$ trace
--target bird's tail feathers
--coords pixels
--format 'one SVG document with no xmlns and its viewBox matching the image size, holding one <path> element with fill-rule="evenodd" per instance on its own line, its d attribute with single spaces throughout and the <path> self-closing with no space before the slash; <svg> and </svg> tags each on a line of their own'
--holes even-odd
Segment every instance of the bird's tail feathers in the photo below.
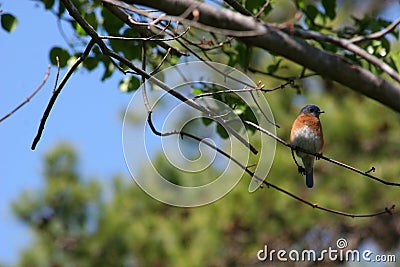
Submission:
<svg viewBox="0 0 400 267">
<path fill-rule="evenodd" d="M 313 173 L 314 158 L 312 157 L 304 157 L 302 160 L 305 168 L 306 176 L 306 184 L 308 188 L 312 188 L 314 184 Z"/>
</svg>

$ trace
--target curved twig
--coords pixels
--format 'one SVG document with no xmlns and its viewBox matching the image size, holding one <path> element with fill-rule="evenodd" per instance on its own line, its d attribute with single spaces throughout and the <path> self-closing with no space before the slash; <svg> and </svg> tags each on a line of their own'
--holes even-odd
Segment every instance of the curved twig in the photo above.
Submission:
<svg viewBox="0 0 400 267">
<path fill-rule="evenodd" d="M 50 73 L 50 65 L 49 65 L 42 81 L 39 85 L 40 86 L 36 87 L 35 91 L 33 91 L 31 95 L 25 98 L 26 99 L 22 102 L 12 110 L 1 118 L 0 119 L 0 123 L 9 117 L 31 100 L 42 88 L 46 82 L 49 77 Z"/>
<path fill-rule="evenodd" d="M 58 96 L 68 80 L 77 67 L 86 59 L 95 43 L 96 42 L 92 39 L 87 46 L 84 51 L 82 55 L 76 59 L 76 60 L 71 66 L 67 72 L 64 76 L 62 80 L 55 90 L 54 90 L 52 95 L 40 121 L 39 127 L 36 135 L 33 141 L 31 148 L 34 151 L 42 135 L 42 133 L 48 117 Z"/>
<path fill-rule="evenodd" d="M 26 104 L 37 94 L 44 85 L 46 82 L 50 74 L 50 69 L 51 69 L 50 65 L 49 65 L 44 77 L 39 85 L 29 96 L 25 98 L 25 100 L 12 110 L 1 118 L 0 119 L 0 123 L 12 115 Z"/>
<path fill-rule="evenodd" d="M 400 23 L 400 16 L 399 18 L 392 22 L 389 26 L 382 30 L 365 36 L 358 36 L 353 38 L 349 40 L 349 42 L 354 43 L 362 42 L 368 40 L 378 39 L 382 37 L 397 27 Z"/>
</svg>

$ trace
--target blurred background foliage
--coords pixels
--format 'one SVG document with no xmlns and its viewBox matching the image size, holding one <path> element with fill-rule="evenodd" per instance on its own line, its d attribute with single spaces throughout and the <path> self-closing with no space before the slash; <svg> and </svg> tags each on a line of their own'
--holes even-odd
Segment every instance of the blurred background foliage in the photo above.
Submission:
<svg viewBox="0 0 400 267">
<path fill-rule="evenodd" d="M 43 176 L 47 184 L 40 192 L 26 191 L 13 204 L 16 215 L 34 232 L 35 240 L 21 255 L 16 266 L 251 266 L 266 265 L 257 260 L 256 253 L 266 245 L 271 249 L 306 249 L 336 248 L 336 239 L 346 238 L 350 248 L 376 247 L 376 251 L 400 255 L 400 213 L 370 218 L 347 218 L 313 209 L 269 188 L 260 189 L 253 193 L 246 191 L 251 177 L 245 176 L 231 192 L 217 202 L 199 208 L 177 208 L 160 203 L 147 195 L 127 177 L 114 176 L 111 183 L 105 184 L 92 177 L 82 177 L 79 166 L 79 156 L 70 144 L 61 144 L 50 151 L 43 160 Z M 338 84 L 316 76 L 294 81 L 294 86 L 265 94 L 278 124 L 277 135 L 288 141 L 291 125 L 301 106 L 307 103 L 317 103 L 326 113 L 321 116 L 326 143 L 323 154 L 367 171 L 374 165 L 378 177 L 399 183 L 400 173 L 400 137 L 399 114 Z M 399 188 L 384 185 L 324 161 L 317 161 L 315 169 L 316 185 L 312 190 L 307 189 L 293 162 L 288 148 L 278 145 L 275 158 L 268 181 L 320 205 L 352 213 L 369 213 L 379 211 L 394 204 L 399 205 Z M 386 27 L 389 22 L 381 16 L 400 4 L 395 1 L 292 1 L 273 1 L 260 18 L 272 23 L 291 23 L 303 28 L 348 37 L 368 34 Z M 206 54 L 210 59 L 231 65 L 245 71 L 256 81 L 261 81 L 268 89 L 284 82 L 272 76 L 295 77 L 301 73 L 302 67 L 258 49 L 249 48 L 233 40 L 217 51 Z M 96 1 L 73 0 L 73 2 L 95 29 L 108 35 L 139 36 L 122 24 Z M 41 0 L 45 8 L 72 26 L 76 34 L 68 42 L 68 48 L 56 47 L 50 51 L 50 59 L 55 65 L 54 54 L 59 55 L 62 68 L 78 56 L 87 36 L 77 24 L 68 17 L 63 6 L 54 0 Z M 361 43 L 364 48 L 382 58 L 396 70 L 399 66 L 398 28 L 391 34 L 378 40 Z M 102 65 L 104 69 L 103 80 L 113 75 L 114 65 L 95 48 L 83 66 L 89 71 Z M 109 41 L 110 46 L 131 60 L 140 62 L 140 42 Z M 160 62 L 166 52 L 148 41 L 148 68 L 155 68 Z M 160 158 L 156 164 L 177 181 L 186 174 L 175 169 Z M 139 87 L 138 77 L 132 76 L 121 81 L 121 90 L 129 92 Z M 255 14 L 266 1 L 242 1 L 245 7 Z M 196 31 L 189 32 L 193 41 L 207 40 L 210 35 Z M 175 64 L 185 58 L 172 55 L 163 67 Z M 2 17 L 7 29 L 13 30 L 15 20 Z M 368 63 L 349 54 L 344 54 L 355 62 L 368 68 Z M 336 47 L 316 44 L 335 53 L 342 53 Z M 252 72 L 251 68 L 268 72 L 268 76 Z M 142 166 L 141 175 L 145 177 L 149 172 Z M 294 19 L 299 12 L 303 15 L 300 21 Z M 341 263 L 324 262 L 323 265 L 336 265 Z M 371 66 L 371 71 L 380 72 Z"/>
</svg>

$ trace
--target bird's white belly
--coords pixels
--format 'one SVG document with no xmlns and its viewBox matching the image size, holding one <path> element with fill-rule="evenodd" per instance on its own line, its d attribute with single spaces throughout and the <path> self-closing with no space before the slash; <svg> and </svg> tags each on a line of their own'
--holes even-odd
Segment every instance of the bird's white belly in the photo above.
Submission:
<svg viewBox="0 0 400 267">
<path fill-rule="evenodd" d="M 308 126 L 306 126 L 300 129 L 299 129 L 294 133 L 294 137 L 292 141 L 292 145 L 299 147 L 307 151 L 312 153 L 316 153 L 319 152 L 319 149 L 321 145 L 321 139 L 317 134 L 316 132 L 311 130 Z"/>
</svg>

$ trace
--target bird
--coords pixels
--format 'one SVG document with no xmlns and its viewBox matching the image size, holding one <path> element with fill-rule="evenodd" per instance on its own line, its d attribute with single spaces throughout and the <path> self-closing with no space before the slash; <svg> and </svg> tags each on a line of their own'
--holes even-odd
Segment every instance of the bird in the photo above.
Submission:
<svg viewBox="0 0 400 267">
<path fill-rule="evenodd" d="M 295 148 L 299 148 L 307 152 L 315 154 L 317 153 L 321 153 L 324 143 L 322 127 L 319 117 L 321 113 L 325 113 L 319 107 L 313 104 L 309 104 L 302 108 L 299 114 L 293 123 L 290 135 L 290 141 L 291 145 Z M 306 178 L 306 185 L 308 188 L 312 188 L 314 184 L 313 173 L 314 165 L 314 161 L 315 157 L 302 151 L 296 150 L 297 156 L 301 158 L 304 166 L 305 170 L 299 166 L 299 172 L 305 172 Z"/>
</svg>

